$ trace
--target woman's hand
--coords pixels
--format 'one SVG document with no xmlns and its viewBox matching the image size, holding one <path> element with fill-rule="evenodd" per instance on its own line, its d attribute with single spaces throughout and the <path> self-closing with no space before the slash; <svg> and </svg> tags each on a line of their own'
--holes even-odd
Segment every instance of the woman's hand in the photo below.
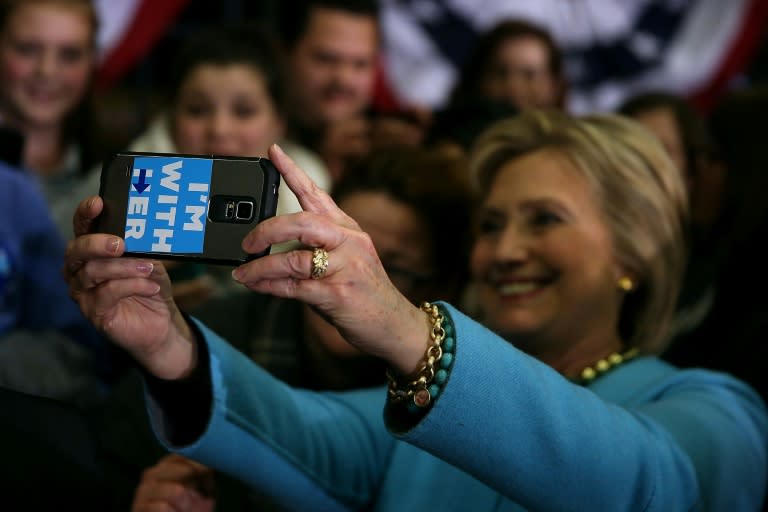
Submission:
<svg viewBox="0 0 768 512">
<path fill-rule="evenodd" d="M 402 372 L 409 373 L 416 368 L 427 346 L 429 329 L 426 317 L 402 295 L 390 281 L 378 257 L 370 237 L 295 165 L 278 146 L 272 145 L 269 156 L 281 174 L 285 183 L 296 195 L 304 211 L 294 214 L 274 217 L 258 224 L 243 241 L 243 249 L 250 253 L 261 251 L 271 244 L 297 240 L 307 247 L 325 249 L 328 254 L 327 270 L 320 279 L 311 278 L 313 249 L 291 251 L 258 258 L 233 271 L 233 277 L 253 290 L 278 296 L 296 298 L 309 304 L 335 325 L 347 340 L 365 353 L 385 359 Z"/>
<path fill-rule="evenodd" d="M 163 265 L 146 259 L 121 258 L 125 248 L 124 240 L 113 235 L 89 234 L 91 224 L 104 207 L 101 198 L 95 196 L 81 202 L 73 217 L 75 237 L 68 245 L 65 260 L 64 272 L 72 297 L 79 305 L 85 316 L 114 342 L 125 349 L 144 367 L 159 378 L 176 379 L 185 376 L 192 371 L 196 362 L 196 354 L 191 331 L 172 299 L 171 285 Z"/>
<path fill-rule="evenodd" d="M 154 466 L 144 471 L 140 482 L 135 494 L 131 510 L 135 512 L 146 512 L 164 510 L 179 512 L 210 512 L 214 510 L 215 500 L 212 496 L 214 484 L 214 474 L 212 470 L 198 463 L 178 455 L 172 454 L 164 457 Z"/>
</svg>

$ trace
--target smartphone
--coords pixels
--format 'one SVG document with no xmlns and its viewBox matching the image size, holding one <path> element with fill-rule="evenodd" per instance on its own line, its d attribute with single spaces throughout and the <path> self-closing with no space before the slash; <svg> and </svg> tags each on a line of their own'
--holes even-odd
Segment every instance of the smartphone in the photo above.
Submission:
<svg viewBox="0 0 768 512">
<path fill-rule="evenodd" d="M 269 248 L 258 254 L 245 253 L 241 248 L 242 240 L 257 223 L 275 215 L 280 181 L 279 173 L 271 162 L 264 158 L 253 158 L 133 152 L 119 152 L 105 162 L 101 172 L 100 194 L 104 202 L 103 211 L 96 221 L 93 231 L 114 234 L 125 239 L 125 255 L 231 265 L 237 265 L 269 253 Z"/>
</svg>

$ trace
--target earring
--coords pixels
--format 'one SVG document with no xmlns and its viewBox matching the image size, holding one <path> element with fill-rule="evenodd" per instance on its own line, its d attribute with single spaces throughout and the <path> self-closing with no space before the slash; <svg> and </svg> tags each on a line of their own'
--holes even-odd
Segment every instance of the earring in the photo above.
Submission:
<svg viewBox="0 0 768 512">
<path fill-rule="evenodd" d="M 634 288 L 634 283 L 630 277 L 624 276 L 619 279 L 617 283 L 618 287 L 625 292 L 631 292 Z"/>
</svg>

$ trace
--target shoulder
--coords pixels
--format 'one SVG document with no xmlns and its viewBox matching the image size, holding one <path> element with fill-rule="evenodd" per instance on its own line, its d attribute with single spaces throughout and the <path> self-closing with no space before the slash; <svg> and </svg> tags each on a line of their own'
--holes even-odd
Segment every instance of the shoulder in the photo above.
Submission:
<svg viewBox="0 0 768 512">
<path fill-rule="evenodd" d="M 618 402 L 637 403 L 682 393 L 695 395 L 704 392 L 718 396 L 726 394 L 742 397 L 747 402 L 754 403 L 759 407 L 764 405 L 756 392 L 744 382 L 727 373 L 701 368 L 681 369 L 656 357 L 646 356 L 620 367 L 597 381 L 590 387 L 593 391 L 607 399 Z"/>
<path fill-rule="evenodd" d="M 745 465 L 754 454 L 768 454 L 768 413 L 765 404 L 755 390 L 742 381 L 726 373 L 699 368 L 681 369 L 653 357 L 643 357 L 600 379 L 590 388 L 602 398 L 663 426 L 686 450 L 693 459 L 704 458 L 713 453 L 731 453 L 731 463 Z"/>
<path fill-rule="evenodd" d="M 740 380 L 728 374 L 704 369 L 680 369 L 649 356 L 629 365 L 610 379 L 606 376 L 601 388 L 594 391 L 610 401 L 617 402 L 648 425 L 654 423 L 662 428 L 688 456 L 696 471 L 705 502 L 713 504 L 712 509 L 723 509 L 726 503 L 734 504 L 735 490 L 739 492 L 739 504 L 734 509 L 752 509 L 752 505 L 747 505 L 751 498 L 761 496 L 764 490 L 766 475 L 765 459 L 768 454 L 768 413 L 762 400 L 752 388 Z M 608 388 L 611 384 L 626 394 L 621 399 L 611 400 Z"/>
<path fill-rule="evenodd" d="M 162 113 L 154 118 L 150 123 L 146 130 L 137 137 L 127 148 L 131 151 L 170 153 L 177 152 L 176 148 L 171 136 L 167 113 Z"/>
<path fill-rule="evenodd" d="M 32 193 L 39 195 L 40 191 L 39 183 L 28 172 L 23 169 L 9 166 L 0 161 L 0 182 L 5 190 L 10 191 L 26 190 L 35 191 Z"/>
<path fill-rule="evenodd" d="M 48 207 L 40 183 L 35 176 L 22 169 L 10 167 L 4 164 L 0 164 L 0 204 L 2 208 L 4 218 L 7 222 L 9 217 L 21 219 L 26 225 L 38 219 L 45 219 L 48 215 Z"/>
</svg>

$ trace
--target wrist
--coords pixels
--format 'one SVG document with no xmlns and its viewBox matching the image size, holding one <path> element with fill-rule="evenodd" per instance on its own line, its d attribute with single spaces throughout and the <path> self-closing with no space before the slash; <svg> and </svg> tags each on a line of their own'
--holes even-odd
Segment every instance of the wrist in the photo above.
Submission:
<svg viewBox="0 0 768 512">
<path fill-rule="evenodd" d="M 409 309 L 403 321 L 398 322 L 398 330 L 401 334 L 395 337 L 399 342 L 394 345 L 392 353 L 388 360 L 390 367 L 397 375 L 406 376 L 415 375 L 419 370 L 423 360 L 426 340 L 430 338 L 431 324 L 427 321 L 424 312 L 419 308 L 414 306 Z"/>
<path fill-rule="evenodd" d="M 188 323 L 181 313 L 177 311 L 178 319 L 172 325 L 165 342 L 161 343 L 157 348 L 143 353 L 137 358 L 149 373 L 160 379 L 167 380 L 180 380 L 189 376 L 197 366 L 198 361 L 197 346 L 193 332 Z"/>
<path fill-rule="evenodd" d="M 420 409 L 425 410 L 440 393 L 447 380 L 454 356 L 455 344 L 455 336 L 452 321 L 445 311 L 438 306 L 425 302 L 420 309 L 426 314 L 429 325 L 429 333 L 427 347 L 415 373 L 404 379 L 397 376 L 391 369 L 387 372 L 389 401 L 393 404 L 404 404 L 409 411 L 416 412 Z"/>
</svg>

